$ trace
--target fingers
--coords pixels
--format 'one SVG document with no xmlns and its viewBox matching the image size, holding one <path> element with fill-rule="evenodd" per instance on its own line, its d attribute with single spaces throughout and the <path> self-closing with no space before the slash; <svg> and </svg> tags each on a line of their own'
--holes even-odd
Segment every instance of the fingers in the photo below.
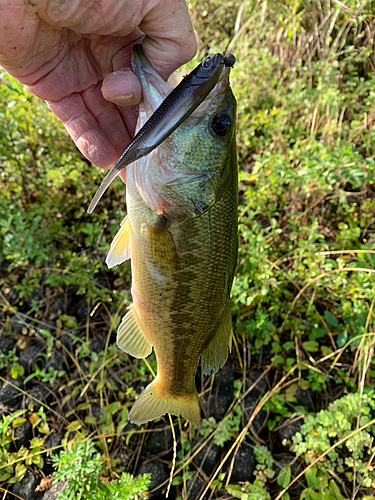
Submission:
<svg viewBox="0 0 375 500">
<path fill-rule="evenodd" d="M 142 42 L 144 52 L 149 61 L 164 79 L 168 78 L 171 73 L 194 56 L 196 49 L 196 41 L 190 18 L 184 0 L 150 0 L 144 4 L 143 19 L 139 27 L 146 35 Z M 121 106 L 131 106 L 139 103 L 142 96 L 140 82 L 132 72 L 120 69 L 130 66 L 129 51 L 123 60 L 123 50 L 116 55 L 113 65 L 121 70 L 109 74 L 104 80 L 102 89 L 103 95 L 107 100 Z M 142 43 L 140 38 L 134 43 Z"/>
<path fill-rule="evenodd" d="M 143 42 L 144 53 L 154 67 L 164 79 L 168 78 L 170 74 L 183 64 L 193 58 L 196 52 L 197 45 L 189 14 L 184 0 L 150 0 L 145 7 L 151 9 L 146 13 L 139 27 L 147 35 Z"/>
<path fill-rule="evenodd" d="M 102 88 L 102 94 L 106 100 L 120 106 L 127 106 L 136 105 L 141 101 L 142 95 L 142 91 L 140 83 L 137 77 L 129 70 L 125 70 L 121 71 L 116 71 L 106 76 L 103 81 Z"/>
<path fill-rule="evenodd" d="M 114 104 L 108 102 L 102 97 L 99 84 L 80 94 L 75 94 L 56 102 L 47 102 L 50 109 L 62 122 L 80 151 L 93 163 L 98 166 L 108 168 L 113 165 L 125 147 L 130 142 L 133 130 L 129 133 L 126 122 L 134 123 L 134 109 L 128 109 L 120 112 Z"/>
<path fill-rule="evenodd" d="M 81 93 L 86 108 L 95 118 L 100 129 L 107 135 L 108 139 L 115 148 L 118 157 L 126 146 L 130 141 L 135 130 L 129 130 L 127 122 L 131 121 L 132 109 L 126 108 L 125 113 L 121 113 L 118 107 L 104 99 L 101 89 L 101 85 L 99 84 L 90 88 Z"/>
</svg>

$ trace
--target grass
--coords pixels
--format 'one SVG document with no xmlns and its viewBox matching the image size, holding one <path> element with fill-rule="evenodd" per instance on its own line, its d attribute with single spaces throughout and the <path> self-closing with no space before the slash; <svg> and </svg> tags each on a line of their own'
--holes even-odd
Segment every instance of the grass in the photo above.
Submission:
<svg viewBox="0 0 375 500">
<path fill-rule="evenodd" d="M 375 64 L 372 41 L 375 30 L 373 2 L 335 1 L 192 1 L 188 3 L 198 35 L 199 51 L 189 68 L 208 53 L 233 51 L 237 59 L 231 78 L 238 104 L 239 208 L 239 260 L 233 288 L 234 348 L 227 365 L 235 371 L 232 401 L 223 418 L 216 418 L 205 409 L 201 431 L 173 419 L 177 446 L 170 498 L 187 498 L 195 484 L 204 484 L 197 498 L 203 499 L 204 489 L 214 498 L 331 499 L 373 498 L 374 416 L 371 400 L 374 388 L 375 216 L 374 92 Z M 118 485 L 124 472 L 136 475 L 145 457 L 144 444 L 159 433 L 158 427 L 135 428 L 126 422 L 130 406 L 155 369 L 155 362 L 132 361 L 115 346 L 115 329 L 130 301 L 130 269 L 128 263 L 108 272 L 103 263 L 110 242 L 125 213 L 123 184 L 117 180 L 105 196 L 102 210 L 89 216 L 85 209 L 104 174 L 79 155 L 57 120 L 17 82 L 1 73 L 0 106 L 0 237 L 1 337 L 13 339 L 14 345 L 7 355 L 0 355 L 0 375 L 14 382 L 25 395 L 45 385 L 52 395 L 40 410 L 33 395 L 22 414 L 5 412 L 1 448 L 0 482 L 5 489 L 22 478 L 28 468 L 54 472 L 54 465 L 43 445 L 52 431 L 60 433 L 65 454 L 76 441 L 89 442 L 104 459 L 101 477 Z M 253 477 L 243 483 L 231 481 L 236 455 L 244 447 L 253 450 L 256 465 Z M 24 418 L 32 424 L 35 440 L 21 452 L 8 440 Z M 222 446 L 220 458 L 211 474 L 197 459 L 210 445 Z M 214 395 L 216 377 L 202 378 L 199 387 L 204 403 Z M 41 349 L 34 367 L 28 368 L 20 357 L 31 344 Z M 281 442 L 280 429 L 295 422 L 303 423 L 291 439 Z M 264 389 L 250 412 L 245 403 L 264 381 Z M 336 435 L 322 436 L 322 428 L 336 428 L 340 418 L 346 422 Z M 173 457 L 173 448 L 166 447 L 163 455 L 169 464 Z M 265 425 L 256 428 L 255 421 L 264 414 Z M 246 381 L 255 372 L 257 384 Z"/>
</svg>

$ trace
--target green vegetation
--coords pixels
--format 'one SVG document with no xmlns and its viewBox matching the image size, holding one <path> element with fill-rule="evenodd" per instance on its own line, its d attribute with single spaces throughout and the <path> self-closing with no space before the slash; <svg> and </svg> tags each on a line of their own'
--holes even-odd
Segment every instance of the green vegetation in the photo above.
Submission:
<svg viewBox="0 0 375 500">
<path fill-rule="evenodd" d="M 338 500 L 374 497 L 375 417 L 374 349 L 375 343 L 375 144 L 374 127 L 375 106 L 374 5 L 371 1 L 338 0 L 188 1 L 198 35 L 199 51 L 190 68 L 210 52 L 233 52 L 237 59 L 231 78 L 238 105 L 238 150 L 240 170 L 239 211 L 239 257 L 233 291 L 234 348 L 227 365 L 235 371 L 232 402 L 221 419 L 206 410 L 200 431 L 173 419 L 178 442 L 171 498 L 187 499 L 197 483 L 208 484 L 213 498 Z M 125 213 L 123 184 L 116 179 L 93 215 L 85 211 L 104 173 L 81 158 L 59 122 L 14 79 L 0 73 L 0 337 L 15 340 L 10 349 L 0 355 L 0 376 L 14 384 L 27 400 L 26 410 L 2 411 L 0 426 L 0 487 L 10 489 L 30 470 L 55 471 L 55 480 L 69 481 L 69 488 L 60 498 L 143 498 L 150 480 L 136 476 L 147 438 L 161 431 L 152 425 L 144 432 L 128 424 L 127 414 L 135 398 L 155 372 L 155 360 L 132 360 L 115 345 L 115 330 L 130 301 L 130 268 L 128 263 L 108 271 L 103 263 L 110 243 Z M 253 453 L 255 473 L 245 481 L 232 481 L 232 453 L 244 449 Z M 33 430 L 28 445 L 14 446 L 14 432 L 29 421 Z M 220 373 L 201 382 L 202 402 L 208 402 Z M 52 459 L 43 444 L 56 430 L 63 438 Z M 214 447 L 221 449 L 214 470 L 207 473 L 205 468 Z M 36 390 L 46 386 L 50 392 L 40 409 Z M 29 346 L 40 346 L 29 364 L 23 359 Z M 252 388 L 247 379 L 256 370 L 260 381 Z M 253 406 L 245 402 L 258 387 L 257 398 Z M 281 438 L 284 427 L 293 428 L 292 437 Z M 163 457 L 172 462 L 172 447 Z M 264 423 L 255 423 L 263 414 Z"/>
<path fill-rule="evenodd" d="M 307 415 L 300 431 L 293 438 L 293 450 L 298 455 L 303 455 L 306 462 L 311 463 L 323 453 L 329 452 L 324 462 L 317 462 L 317 469 L 323 472 L 327 469 L 334 471 L 337 475 L 344 474 L 352 483 L 355 477 L 358 486 L 375 489 L 375 474 L 371 465 L 369 466 L 371 456 L 375 451 L 373 444 L 373 438 L 375 431 L 375 421 L 371 419 L 371 412 L 375 407 L 375 398 L 374 389 L 369 389 L 362 396 L 358 393 L 346 395 L 330 404 L 327 410 L 322 410 L 315 415 L 311 414 Z M 340 442 L 336 448 L 331 450 L 332 445 Z M 353 434 L 356 429 L 360 431 Z M 358 429 L 367 426 L 362 430 Z"/>
<path fill-rule="evenodd" d="M 133 500 L 140 500 L 147 497 L 146 493 L 150 484 L 150 480 L 147 475 L 139 476 L 135 479 L 130 473 L 123 473 L 120 479 L 105 483 L 100 477 L 104 470 L 104 459 L 100 457 L 96 450 L 93 442 L 89 440 L 77 441 L 73 443 L 70 449 L 61 452 L 59 456 L 53 459 L 54 464 L 57 468 L 54 481 L 59 481 L 68 482 L 69 487 L 58 493 L 59 500 L 110 500 L 114 498 Z"/>
<path fill-rule="evenodd" d="M 33 426 L 39 433 L 41 437 L 35 437 L 30 440 L 28 449 L 22 444 L 17 451 L 12 451 L 11 446 L 14 440 L 14 434 L 15 430 L 25 424 L 27 420 L 24 416 L 27 410 L 19 410 L 8 416 L 2 415 L 2 420 L 0 423 L 0 482 L 5 482 L 12 484 L 21 481 L 25 475 L 27 470 L 27 466 L 33 465 L 42 470 L 44 466 L 42 450 L 44 439 L 43 435 L 49 434 L 50 430 L 46 421 L 46 417 L 42 408 L 37 412 L 30 414 L 30 421 L 33 422 Z"/>
</svg>

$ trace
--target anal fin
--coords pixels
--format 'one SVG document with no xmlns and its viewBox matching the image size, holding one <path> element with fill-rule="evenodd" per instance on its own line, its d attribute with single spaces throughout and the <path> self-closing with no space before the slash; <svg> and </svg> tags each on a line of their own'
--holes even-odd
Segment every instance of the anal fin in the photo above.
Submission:
<svg viewBox="0 0 375 500">
<path fill-rule="evenodd" d="M 131 229 L 129 220 L 127 215 L 122 222 L 120 228 L 111 244 L 109 253 L 108 254 L 106 260 L 107 265 L 110 269 L 115 266 L 122 263 L 131 257 Z"/>
<path fill-rule="evenodd" d="M 223 312 L 221 321 L 212 339 L 203 352 L 201 358 L 202 369 L 204 374 L 208 375 L 212 372 L 216 373 L 225 363 L 228 357 L 228 347 L 230 352 L 231 348 L 232 334 L 232 321 L 229 300 Z"/>
<path fill-rule="evenodd" d="M 124 317 L 117 331 L 117 344 L 119 348 L 136 358 L 145 358 L 152 352 L 152 346 L 146 338 L 140 328 L 134 308 L 134 304 L 131 304 L 128 308 L 128 312 Z"/>
</svg>

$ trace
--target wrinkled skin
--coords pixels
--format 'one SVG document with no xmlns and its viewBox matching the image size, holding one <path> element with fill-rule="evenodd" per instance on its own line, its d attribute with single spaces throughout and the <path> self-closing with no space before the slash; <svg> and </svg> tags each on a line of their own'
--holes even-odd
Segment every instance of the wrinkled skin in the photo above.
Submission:
<svg viewBox="0 0 375 500">
<path fill-rule="evenodd" d="M 50 108 L 64 124 L 77 146 L 88 159 L 96 165 L 108 168 L 114 163 L 133 135 L 137 116 L 135 105 L 141 100 L 141 87 L 137 77 L 130 71 L 130 56 L 133 45 L 143 37 L 143 48 L 146 55 L 163 78 L 167 78 L 176 68 L 194 56 L 196 43 L 187 9 L 183 0 L 68 0 L 64 2 L 53 0 L 0 0 L 0 64 L 38 97 L 47 101 Z"/>
</svg>

